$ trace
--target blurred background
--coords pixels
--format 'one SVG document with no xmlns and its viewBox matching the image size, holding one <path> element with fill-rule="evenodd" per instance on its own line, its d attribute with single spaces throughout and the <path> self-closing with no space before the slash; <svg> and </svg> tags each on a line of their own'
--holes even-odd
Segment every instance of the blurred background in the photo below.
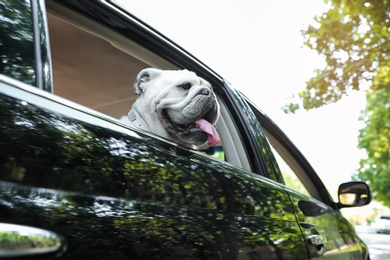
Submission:
<svg viewBox="0 0 390 260">
<path fill-rule="evenodd" d="M 275 0 L 271 1 L 247 0 L 240 1 L 218 0 L 183 1 L 179 0 L 117 0 L 134 14 L 184 48 L 198 58 L 244 93 L 279 125 L 304 154 L 320 176 L 335 201 L 338 185 L 353 178 L 369 180 L 377 200 L 366 207 L 344 210 L 344 215 L 355 224 L 370 224 L 378 214 L 387 211 L 382 201 L 390 201 L 382 195 L 383 191 L 369 177 L 376 174 L 377 162 L 372 162 L 365 149 L 358 149 L 359 130 L 367 126 L 367 121 L 359 120 L 360 114 L 367 106 L 366 95 L 374 84 L 374 77 L 382 64 L 373 58 L 362 65 L 360 59 L 371 59 L 369 55 L 363 57 L 369 48 L 365 46 L 377 40 L 368 27 L 373 25 L 366 17 L 379 16 L 390 11 L 385 1 L 376 1 L 376 8 L 367 1 L 352 1 L 354 6 L 336 5 L 345 1 L 330 1 L 326 4 L 320 0 Z M 383 139 L 381 149 L 386 151 L 389 140 Z M 381 37 L 387 37 L 388 27 L 383 28 Z M 376 55 L 385 57 L 386 47 Z M 389 111 L 390 107 L 385 105 L 384 109 Z M 362 54 L 355 51 L 362 48 Z M 352 38 L 355 42 L 347 44 Z M 389 93 L 389 88 L 386 84 L 385 88 Z"/>
</svg>

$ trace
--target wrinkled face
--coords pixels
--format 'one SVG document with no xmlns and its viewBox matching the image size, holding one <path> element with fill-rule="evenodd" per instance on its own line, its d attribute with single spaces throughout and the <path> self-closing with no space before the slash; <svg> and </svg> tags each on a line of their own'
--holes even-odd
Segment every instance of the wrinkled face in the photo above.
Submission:
<svg viewBox="0 0 390 260">
<path fill-rule="evenodd" d="M 135 104 L 138 112 L 148 124 L 150 128 L 149 130 L 155 133 L 190 146 L 200 146 L 206 143 L 210 146 L 216 145 L 219 141 L 219 136 L 214 127 L 219 117 L 219 106 L 215 95 L 210 84 L 206 81 L 200 78 L 194 73 L 186 70 L 174 71 L 165 71 L 154 69 L 145 69 L 139 73 L 134 86 L 135 92 L 140 96 Z M 156 120 L 153 122 L 149 121 Z"/>
</svg>

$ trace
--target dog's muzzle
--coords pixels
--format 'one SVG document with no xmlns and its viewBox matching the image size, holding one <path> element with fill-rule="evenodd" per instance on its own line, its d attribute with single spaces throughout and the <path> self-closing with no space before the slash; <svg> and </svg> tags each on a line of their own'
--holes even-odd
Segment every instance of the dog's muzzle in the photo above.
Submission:
<svg viewBox="0 0 390 260">
<path fill-rule="evenodd" d="M 168 133 L 182 141 L 190 140 L 192 142 L 196 145 L 201 145 L 207 142 L 209 146 L 216 145 L 220 140 L 219 136 L 214 126 L 218 118 L 219 113 L 216 99 L 212 92 L 208 89 L 204 88 L 185 106 L 179 110 L 172 110 L 168 108 L 163 111 L 163 113 L 166 123 L 166 129 Z"/>
</svg>

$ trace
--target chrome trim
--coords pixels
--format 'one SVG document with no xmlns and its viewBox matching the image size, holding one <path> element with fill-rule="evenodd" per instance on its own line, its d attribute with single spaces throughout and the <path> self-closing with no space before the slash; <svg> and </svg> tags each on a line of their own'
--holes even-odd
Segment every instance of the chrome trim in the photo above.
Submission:
<svg viewBox="0 0 390 260">
<path fill-rule="evenodd" d="M 0 232 L 2 239 L 0 242 L 0 258 L 5 257 L 18 257 L 29 256 L 31 257 L 43 254 L 63 253 L 66 249 L 65 241 L 61 235 L 47 230 L 27 226 L 11 224 L 0 223 Z"/>
<path fill-rule="evenodd" d="M 46 91 L 51 92 L 53 91 L 52 71 L 50 46 L 48 28 L 48 23 L 46 13 L 45 3 L 44 0 L 31 0 L 32 16 L 33 24 L 34 42 L 35 68 L 36 81 L 35 85 L 39 88 Z"/>
<path fill-rule="evenodd" d="M 315 247 L 324 245 L 327 241 L 326 237 L 318 234 L 310 234 L 312 235 L 308 235 L 306 238 L 307 241 L 310 246 L 314 246 Z"/>
</svg>

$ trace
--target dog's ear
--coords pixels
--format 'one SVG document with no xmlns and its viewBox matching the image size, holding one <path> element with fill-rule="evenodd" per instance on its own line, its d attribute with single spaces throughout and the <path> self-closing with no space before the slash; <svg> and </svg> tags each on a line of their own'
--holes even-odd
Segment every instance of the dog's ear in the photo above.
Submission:
<svg viewBox="0 0 390 260">
<path fill-rule="evenodd" d="M 134 85 L 133 84 L 135 94 L 139 95 L 143 92 L 145 91 L 146 83 L 152 79 L 158 76 L 161 72 L 161 70 L 153 68 L 148 68 L 141 71 L 140 71 L 135 80 Z"/>
</svg>

